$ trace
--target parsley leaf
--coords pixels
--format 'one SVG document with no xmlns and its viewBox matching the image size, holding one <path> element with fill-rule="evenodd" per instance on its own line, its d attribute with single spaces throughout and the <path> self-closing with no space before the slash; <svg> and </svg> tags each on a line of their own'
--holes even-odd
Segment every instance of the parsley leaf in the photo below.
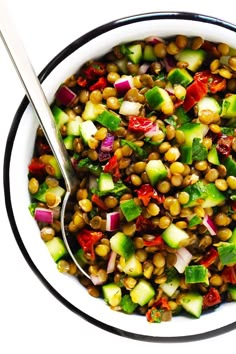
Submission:
<svg viewBox="0 0 236 354">
<path fill-rule="evenodd" d="M 200 141 L 202 139 L 198 138 L 194 138 L 193 140 L 192 149 L 192 160 L 195 161 L 202 161 L 206 159 L 208 154 L 208 152 L 206 148 Z"/>
</svg>

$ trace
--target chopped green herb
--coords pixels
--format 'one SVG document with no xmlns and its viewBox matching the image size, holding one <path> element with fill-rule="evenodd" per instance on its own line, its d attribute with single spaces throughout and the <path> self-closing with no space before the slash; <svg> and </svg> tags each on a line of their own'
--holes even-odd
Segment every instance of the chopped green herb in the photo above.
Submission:
<svg viewBox="0 0 236 354">
<path fill-rule="evenodd" d="M 170 116 L 164 120 L 167 124 L 171 125 L 176 128 L 177 124 L 176 118 L 174 116 Z"/>
<path fill-rule="evenodd" d="M 228 136 L 233 136 L 234 134 L 235 129 L 230 127 L 221 127 L 221 133 Z"/>
<path fill-rule="evenodd" d="M 123 296 L 121 300 L 120 305 L 121 306 L 123 311 L 127 313 L 133 313 L 137 307 L 138 305 L 138 304 L 133 302 L 129 294 L 127 294 Z"/>
<path fill-rule="evenodd" d="M 194 216 L 189 220 L 188 227 L 192 227 L 198 225 L 202 223 L 202 219 L 197 215 Z"/>
<path fill-rule="evenodd" d="M 199 138 L 195 138 L 193 139 L 192 150 L 192 160 L 195 161 L 202 161 L 206 159 L 208 154 L 208 152 L 205 146 L 201 143 L 201 139 Z"/>
<path fill-rule="evenodd" d="M 133 142 L 123 139 L 121 141 L 121 146 L 127 145 L 139 156 L 143 158 L 146 158 L 147 156 L 147 152 L 143 149 Z"/>
</svg>

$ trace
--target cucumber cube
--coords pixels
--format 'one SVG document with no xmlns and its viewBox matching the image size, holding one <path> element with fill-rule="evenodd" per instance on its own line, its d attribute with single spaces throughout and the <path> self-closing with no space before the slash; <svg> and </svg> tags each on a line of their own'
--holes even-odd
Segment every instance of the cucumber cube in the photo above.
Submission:
<svg viewBox="0 0 236 354">
<path fill-rule="evenodd" d="M 193 78 L 186 69 L 176 68 L 174 68 L 169 72 L 167 77 L 169 81 L 170 81 L 172 85 L 179 84 L 185 87 L 189 85 L 193 80 Z"/>
<path fill-rule="evenodd" d="M 119 255 L 125 258 L 126 259 L 128 259 L 134 254 L 135 250 L 134 245 L 132 239 L 123 233 L 121 232 L 117 232 L 116 234 L 111 237 L 110 241 L 111 249 Z"/>
<path fill-rule="evenodd" d="M 164 179 L 167 175 L 167 170 L 162 161 L 160 160 L 149 160 L 147 164 L 145 170 L 152 185 L 153 186 L 154 186 L 160 181 Z"/>
<path fill-rule="evenodd" d="M 154 86 L 154 87 L 148 90 L 145 94 L 145 96 L 150 107 L 155 110 L 160 110 L 163 103 L 168 102 L 172 102 L 172 101 L 167 91 L 157 86 Z"/>
<path fill-rule="evenodd" d="M 69 117 L 63 110 L 56 106 L 53 106 L 52 111 L 52 113 L 54 117 L 56 124 L 59 130 L 64 124 L 68 123 Z"/>
<path fill-rule="evenodd" d="M 123 201 L 120 205 L 121 210 L 124 216 L 128 222 L 133 220 L 135 219 L 141 214 L 142 210 L 138 205 L 136 205 L 133 199 L 131 199 L 129 200 Z"/>
<path fill-rule="evenodd" d="M 95 125 L 92 120 L 88 120 L 80 123 L 80 134 L 85 144 L 87 144 L 89 139 L 97 132 L 97 129 Z"/>
<path fill-rule="evenodd" d="M 187 284 L 202 283 L 208 284 L 209 283 L 208 278 L 208 271 L 206 267 L 202 265 L 189 265 L 191 266 L 186 266 L 185 271 L 185 280 Z"/>
<path fill-rule="evenodd" d="M 114 306 L 118 306 L 120 302 L 122 297 L 122 293 L 120 287 L 114 283 L 108 283 L 110 284 L 103 285 L 102 288 L 103 295 L 105 300 L 109 305 Z"/>
<path fill-rule="evenodd" d="M 145 280 L 141 279 L 137 285 L 130 291 L 130 295 L 132 300 L 134 303 L 138 303 L 140 306 L 144 306 L 146 304 L 154 297 L 155 293 L 155 291 L 151 284 Z"/>
<path fill-rule="evenodd" d="M 199 318 L 202 312 L 203 298 L 200 294 L 192 292 L 193 293 L 189 293 L 183 294 L 180 298 L 180 303 L 185 310 L 187 312 L 191 314 L 197 318 Z"/>
<path fill-rule="evenodd" d="M 111 174 L 107 173 L 101 173 L 98 180 L 98 187 L 100 192 L 108 192 L 114 189 L 114 183 Z"/>
<path fill-rule="evenodd" d="M 140 261 L 139 261 L 135 255 L 134 253 L 131 257 L 126 260 L 124 266 L 122 267 L 122 271 L 126 274 L 130 276 L 135 277 L 142 275 L 142 265 Z"/>
<path fill-rule="evenodd" d="M 172 223 L 169 227 L 168 226 L 162 234 L 163 241 L 164 240 L 167 244 L 167 245 L 173 248 L 179 248 L 183 246 L 184 241 L 188 239 L 189 237 L 189 235 L 183 230 L 179 228 L 174 224 Z"/>
<path fill-rule="evenodd" d="M 46 242 L 47 249 L 54 260 L 55 262 L 59 261 L 62 257 L 68 254 L 66 247 L 62 239 L 58 237 L 55 237 L 49 241 Z"/>
</svg>

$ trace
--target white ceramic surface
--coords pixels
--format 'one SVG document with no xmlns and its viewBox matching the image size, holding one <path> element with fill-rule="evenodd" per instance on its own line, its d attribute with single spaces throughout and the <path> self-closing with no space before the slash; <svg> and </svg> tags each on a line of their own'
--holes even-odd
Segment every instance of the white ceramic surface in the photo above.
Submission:
<svg viewBox="0 0 236 354">
<path fill-rule="evenodd" d="M 113 311 L 102 301 L 89 296 L 84 288 L 73 278 L 59 273 L 45 246 L 39 236 L 39 230 L 28 210 L 30 202 L 27 184 L 27 168 L 32 155 L 36 130 L 38 123 L 30 107 L 26 108 L 20 120 L 21 114 L 17 114 L 13 129 L 10 133 L 10 139 L 13 143 L 12 154 L 8 153 L 6 160 L 10 159 L 9 180 L 10 193 L 9 198 L 8 212 L 13 210 L 14 220 L 10 214 L 14 232 L 17 239 L 23 246 L 21 248 L 24 255 L 28 254 L 31 260 L 29 263 L 40 277 L 48 288 L 66 305 L 82 315 L 88 315 L 87 319 L 100 326 L 105 325 L 105 329 L 117 332 L 121 331 L 125 335 L 133 337 L 137 335 L 152 340 L 156 338 L 191 338 L 198 339 L 198 335 L 210 334 L 214 331 L 220 329 L 227 330 L 228 326 L 235 326 L 236 303 L 225 304 L 211 313 L 204 315 L 199 319 L 193 319 L 183 316 L 175 317 L 172 321 L 160 324 L 149 324 L 144 317 L 133 315 L 127 315 Z M 172 17 L 170 13 L 160 15 L 159 13 L 117 21 L 88 34 L 85 39 L 79 39 L 74 48 L 79 47 L 67 56 L 68 48 L 62 55 L 67 57 L 56 66 L 43 83 L 43 87 L 50 103 L 53 99 L 53 95 L 60 83 L 76 71 L 86 60 L 98 57 L 105 53 L 115 45 L 124 42 L 144 38 L 150 35 L 157 35 L 161 37 L 168 37 L 179 33 L 191 36 L 200 36 L 211 41 L 226 42 L 231 46 L 235 46 L 236 40 L 236 28 L 229 24 L 221 24 L 216 20 L 202 16 L 192 18 L 190 13 L 183 15 L 174 13 Z M 20 118 L 19 126 L 16 125 Z M 13 133 L 16 127 L 16 135 Z"/>
</svg>

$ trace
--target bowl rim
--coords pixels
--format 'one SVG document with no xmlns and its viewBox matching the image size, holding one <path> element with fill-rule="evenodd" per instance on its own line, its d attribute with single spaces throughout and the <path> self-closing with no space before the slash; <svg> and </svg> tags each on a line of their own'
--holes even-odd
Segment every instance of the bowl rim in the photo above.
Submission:
<svg viewBox="0 0 236 354">
<path fill-rule="evenodd" d="M 55 297 L 58 300 L 70 310 L 83 318 L 92 324 L 114 334 L 136 340 L 140 340 L 150 342 L 167 342 L 171 343 L 184 342 L 207 339 L 236 329 L 236 321 L 232 323 L 219 328 L 202 333 L 178 337 L 172 336 L 173 337 L 152 336 L 137 334 L 116 328 L 100 321 L 88 315 L 75 306 L 66 299 L 49 283 L 34 262 L 27 250 L 22 239 L 16 223 L 11 200 L 10 175 L 10 167 L 12 151 L 18 128 L 24 113 L 29 103 L 28 98 L 25 96 L 22 100 L 14 116 L 7 138 L 4 155 L 3 168 L 3 181 L 5 205 L 9 221 L 14 237 L 23 256 L 30 267 L 35 274 L 44 285 Z M 69 44 L 54 57 L 45 67 L 38 76 L 41 83 L 45 80 L 50 73 L 66 58 L 85 44 L 100 35 L 119 27 L 138 22 L 154 20 L 186 20 L 209 23 L 236 32 L 236 25 L 227 21 L 214 17 L 203 14 L 190 12 L 166 11 L 152 12 L 138 14 L 117 19 L 99 26 L 84 34 Z"/>
</svg>

